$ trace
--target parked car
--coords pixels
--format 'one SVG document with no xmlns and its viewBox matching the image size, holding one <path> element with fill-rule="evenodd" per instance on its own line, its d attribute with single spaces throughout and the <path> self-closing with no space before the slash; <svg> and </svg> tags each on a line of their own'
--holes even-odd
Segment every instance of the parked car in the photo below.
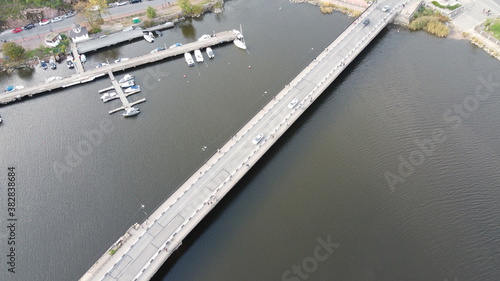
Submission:
<svg viewBox="0 0 500 281">
<path fill-rule="evenodd" d="M 367 19 L 363 20 L 362 24 L 365 26 L 369 24 L 370 22 L 369 18 L 365 18 Z"/>
<path fill-rule="evenodd" d="M 51 22 L 53 23 L 58 22 L 63 20 L 63 18 L 61 17 L 56 17 L 52 19 Z"/>
<path fill-rule="evenodd" d="M 40 26 L 42 26 L 50 23 L 50 20 L 48 19 L 42 19 L 39 23 Z"/>
<path fill-rule="evenodd" d="M 75 12 L 74 11 L 70 12 L 69 12 L 64 15 L 64 19 L 65 18 L 73 17 L 75 14 Z"/>
<path fill-rule="evenodd" d="M 16 27 L 18 28 L 14 28 L 12 31 L 12 33 L 18 33 L 22 31 L 23 29 L 21 27 Z"/>
<path fill-rule="evenodd" d="M 142 0 L 130 0 L 129 3 L 132 4 L 142 2 Z"/>
<path fill-rule="evenodd" d="M 24 25 L 24 30 L 28 30 L 33 28 L 36 26 L 32 23 L 27 24 L 25 27 Z"/>
<path fill-rule="evenodd" d="M 128 2 L 124 1 L 118 1 L 120 2 L 116 2 L 115 5 L 118 6 L 122 6 L 128 4 Z"/>
</svg>

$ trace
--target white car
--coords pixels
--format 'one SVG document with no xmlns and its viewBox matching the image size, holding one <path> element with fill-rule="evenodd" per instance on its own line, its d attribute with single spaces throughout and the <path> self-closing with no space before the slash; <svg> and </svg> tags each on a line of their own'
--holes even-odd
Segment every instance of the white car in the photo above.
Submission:
<svg viewBox="0 0 500 281">
<path fill-rule="evenodd" d="M 61 17 L 56 17 L 52 19 L 51 22 L 53 23 L 58 22 L 63 20 L 63 18 Z"/>
<path fill-rule="evenodd" d="M 288 104 L 288 108 L 290 109 L 294 108 L 297 104 L 298 103 L 298 99 L 294 99 Z"/>
<path fill-rule="evenodd" d="M 257 144 L 263 139 L 264 135 L 261 133 L 257 135 L 252 141 L 253 144 Z"/>
<path fill-rule="evenodd" d="M 385 12 L 389 11 L 390 7 L 386 5 L 386 7 L 385 5 L 382 9 L 383 12 Z"/>
<path fill-rule="evenodd" d="M 120 2 L 116 2 L 115 5 L 118 6 L 122 6 L 128 4 L 128 2 L 124 1 L 118 1 Z"/>
<path fill-rule="evenodd" d="M 50 20 L 48 19 L 42 19 L 39 23 L 40 26 L 46 25 L 50 23 Z"/>
</svg>

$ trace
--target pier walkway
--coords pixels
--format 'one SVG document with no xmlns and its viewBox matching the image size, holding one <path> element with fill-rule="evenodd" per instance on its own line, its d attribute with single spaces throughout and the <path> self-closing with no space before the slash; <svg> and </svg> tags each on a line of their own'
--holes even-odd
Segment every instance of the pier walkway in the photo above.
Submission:
<svg viewBox="0 0 500 281">
<path fill-rule="evenodd" d="M 104 254 L 80 280 L 149 280 L 176 249 L 181 245 L 183 240 L 190 232 L 216 205 L 291 125 L 321 94 L 337 77 L 395 16 L 401 7 L 399 0 L 382 0 L 368 8 L 365 12 L 308 65 L 222 147 L 198 170 L 146 219 L 142 226 L 132 228 L 113 246 L 116 251 L 114 255 Z M 392 10 L 382 13 L 381 8 L 386 5 L 390 5 Z M 371 22 L 366 26 L 361 23 L 367 17 Z M 256 142 L 254 138 L 260 134 L 264 136 Z M 290 103 L 296 99 L 296 103 Z"/>
<path fill-rule="evenodd" d="M 225 31 L 214 34 L 215 36 L 205 40 L 193 42 L 169 49 L 151 54 L 147 54 L 117 63 L 104 66 L 100 68 L 94 68 L 83 72 L 83 66 L 77 64 L 78 69 L 81 67 L 82 72 L 63 79 L 53 81 L 49 83 L 44 83 L 34 86 L 6 93 L 0 93 L 0 104 L 4 104 L 21 99 L 26 96 L 30 96 L 71 86 L 92 81 L 96 78 L 106 75 L 108 71 L 115 72 L 120 71 L 159 61 L 193 51 L 197 49 L 201 49 L 223 43 L 230 42 L 236 39 L 236 34 L 232 31 Z M 76 54 L 75 60 L 79 58 Z"/>
</svg>

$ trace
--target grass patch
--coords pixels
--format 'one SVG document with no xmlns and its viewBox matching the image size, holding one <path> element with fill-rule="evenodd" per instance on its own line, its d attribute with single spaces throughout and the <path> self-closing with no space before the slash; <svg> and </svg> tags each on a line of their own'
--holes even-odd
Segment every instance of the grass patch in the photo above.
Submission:
<svg viewBox="0 0 500 281">
<path fill-rule="evenodd" d="M 444 22 L 448 21 L 448 18 L 443 16 L 439 14 L 435 14 L 434 12 L 429 16 L 427 12 L 423 12 L 417 17 L 413 19 L 409 26 L 409 29 L 414 31 L 419 30 L 424 30 L 431 34 L 435 35 L 439 37 L 446 37 L 450 31 L 449 27 L 444 24 Z"/>
<path fill-rule="evenodd" d="M 485 24 L 486 30 L 496 38 L 500 40 L 500 18 L 495 18 L 497 19 L 488 19 Z"/>
<path fill-rule="evenodd" d="M 460 7 L 461 5 L 457 3 L 458 4 L 452 5 L 443 5 L 441 4 L 437 1 L 432 1 L 433 2 L 431 3 L 437 7 L 444 9 L 454 10 Z"/>
</svg>

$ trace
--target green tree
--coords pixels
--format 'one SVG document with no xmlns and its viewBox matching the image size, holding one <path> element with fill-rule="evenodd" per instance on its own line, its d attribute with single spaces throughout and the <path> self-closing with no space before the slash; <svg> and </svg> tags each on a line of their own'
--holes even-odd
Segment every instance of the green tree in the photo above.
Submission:
<svg viewBox="0 0 500 281">
<path fill-rule="evenodd" d="M 157 15 L 157 11 L 152 6 L 148 6 L 146 10 L 146 14 L 148 18 L 152 19 L 156 17 Z"/>
<path fill-rule="evenodd" d="M 77 10 L 77 15 L 81 17 L 90 24 L 92 30 L 99 30 L 101 25 L 104 21 L 102 16 L 109 13 L 106 0 L 88 0 L 88 2 L 79 2 L 74 5 L 75 12 Z"/>
<path fill-rule="evenodd" d="M 190 0 L 179 0 L 178 3 L 179 7 L 180 7 L 182 12 L 185 14 L 191 14 L 192 12 L 192 5 Z"/>
<path fill-rule="evenodd" d="M 8 42 L 3 44 L 3 52 L 5 56 L 9 57 L 10 60 L 17 62 L 23 60 L 25 52 L 25 49 L 21 46 L 13 42 Z"/>
</svg>

